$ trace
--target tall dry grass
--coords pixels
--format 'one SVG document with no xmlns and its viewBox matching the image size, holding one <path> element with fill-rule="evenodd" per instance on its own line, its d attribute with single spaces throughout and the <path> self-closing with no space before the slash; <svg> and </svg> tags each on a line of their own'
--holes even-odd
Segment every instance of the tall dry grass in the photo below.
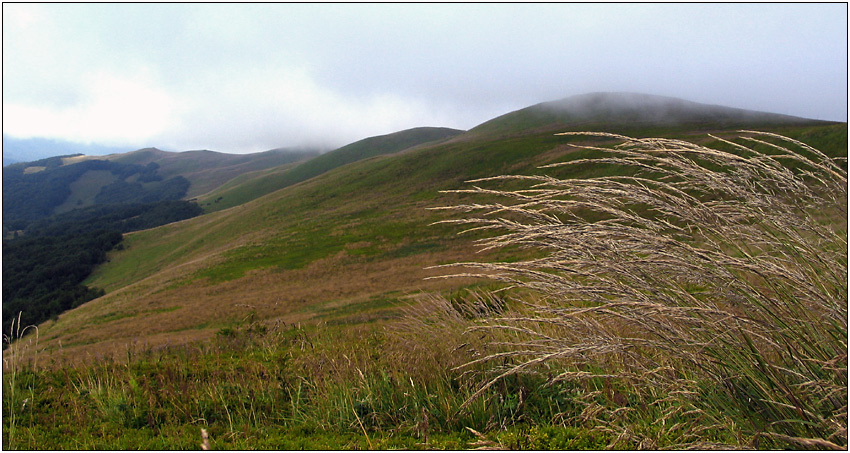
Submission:
<svg viewBox="0 0 850 453">
<path fill-rule="evenodd" d="M 716 137 L 713 147 L 662 138 L 641 139 L 606 133 L 566 133 L 622 142 L 614 147 L 578 146 L 598 153 L 598 157 L 548 165 L 543 169 L 591 163 L 602 176 L 586 179 L 560 179 L 549 176 L 501 176 L 470 181 L 472 188 L 452 192 L 502 200 L 437 208 L 465 212 L 470 217 L 445 221 L 497 233 L 478 242 L 485 249 L 515 246 L 537 249 L 541 257 L 518 262 L 483 263 L 467 262 L 443 267 L 463 268 L 453 275 L 492 278 L 528 292 L 516 311 L 488 316 L 472 330 L 497 333 L 489 353 L 469 363 L 494 365 L 494 375 L 479 394 L 505 377 L 522 373 L 545 374 L 553 386 L 567 382 L 588 384 L 574 397 L 585 406 L 570 421 L 592 425 L 617 437 L 610 446 L 636 445 L 643 448 L 733 446 L 847 449 L 847 159 L 832 159 L 806 144 L 774 134 L 740 130 L 740 136 L 729 140 Z"/>
<path fill-rule="evenodd" d="M 8 334 L 3 334 L 3 343 L 6 348 L 3 353 L 3 392 L 3 433 L 6 438 L 4 445 L 8 445 L 10 449 L 16 446 L 18 425 L 25 411 L 32 408 L 32 386 L 20 385 L 19 380 L 20 375 L 37 365 L 38 351 L 38 327 L 31 325 L 21 328 L 21 312 L 12 322 Z M 35 335 L 27 335 L 30 330 L 35 330 Z"/>
</svg>

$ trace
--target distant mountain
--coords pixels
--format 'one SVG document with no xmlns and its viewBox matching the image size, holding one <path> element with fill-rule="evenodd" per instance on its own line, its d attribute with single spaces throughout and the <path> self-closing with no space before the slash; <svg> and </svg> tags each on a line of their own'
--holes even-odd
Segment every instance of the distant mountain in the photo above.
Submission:
<svg viewBox="0 0 850 453">
<path fill-rule="evenodd" d="M 506 114 L 484 123 L 470 130 L 471 134 L 505 133 L 538 129 L 593 129 L 619 127 L 639 128 L 651 126 L 677 126 L 721 128 L 731 127 L 737 124 L 760 125 L 777 125 L 818 121 L 785 115 L 700 103 L 669 97 L 636 93 L 616 92 L 600 92 L 574 96 L 555 101 L 545 102 Z"/>
<path fill-rule="evenodd" d="M 23 161 L 16 159 L 4 156 L 3 155 L 2 165 L 5 166 L 11 165 L 13 164 L 23 162 Z"/>
<path fill-rule="evenodd" d="M 190 198 L 205 194 L 231 179 L 242 174 L 309 159 L 319 155 L 319 150 L 311 148 L 279 148 L 263 152 L 247 154 L 230 154 L 206 150 L 199 150 L 180 152 L 167 152 L 152 147 L 120 155 L 108 156 L 109 160 L 122 163 L 146 165 L 153 162 L 160 166 L 160 174 L 166 178 L 179 175 L 185 177 L 191 184 L 186 196 Z"/>
<path fill-rule="evenodd" d="M 59 156 L 11 165 L 3 168 L 3 204 L 4 226 L 11 222 L 29 222 L 76 209 L 105 204 L 128 203 L 147 203 L 193 197 L 206 192 L 241 174 L 303 160 L 318 155 L 318 151 L 303 149 L 281 149 L 245 155 L 233 155 L 204 150 L 179 153 L 163 151 L 155 148 L 147 148 L 131 152 L 101 156 L 94 156 L 78 154 Z"/>
<path fill-rule="evenodd" d="M 274 172 L 266 172 L 251 179 L 235 181 L 231 184 L 223 185 L 219 189 L 201 198 L 201 202 L 210 210 L 216 210 L 237 205 L 282 188 L 302 182 L 341 166 L 373 157 L 392 154 L 424 144 L 432 144 L 461 134 L 465 131 L 447 128 L 431 127 L 419 127 L 379 136 L 371 137 L 355 142 L 306 161 L 294 167 L 281 168 Z"/>
<path fill-rule="evenodd" d="M 366 138 L 321 155 L 304 163 L 292 170 L 298 182 L 308 179 L 344 165 L 376 156 L 393 154 L 412 147 L 445 139 L 455 136 L 464 132 L 456 129 L 431 127 L 419 127 L 384 135 Z"/>
<path fill-rule="evenodd" d="M 21 139 L 2 134 L 3 166 L 24 162 L 30 162 L 59 155 L 82 154 L 96 156 L 127 152 L 133 148 L 127 147 L 113 147 L 90 144 L 83 144 L 60 140 L 37 138 Z"/>
</svg>

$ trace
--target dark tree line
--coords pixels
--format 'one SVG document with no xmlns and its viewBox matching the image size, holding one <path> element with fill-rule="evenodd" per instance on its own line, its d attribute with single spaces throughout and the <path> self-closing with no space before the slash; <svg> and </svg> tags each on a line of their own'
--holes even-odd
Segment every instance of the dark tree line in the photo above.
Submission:
<svg viewBox="0 0 850 453">
<path fill-rule="evenodd" d="M 55 167 L 56 157 L 27 164 L 18 164 L 3 168 L 3 204 L 2 211 L 5 225 L 22 220 L 26 221 L 50 216 L 55 208 L 63 203 L 71 193 L 70 184 L 77 180 L 81 175 L 90 170 L 106 170 L 108 165 L 106 161 L 95 160 L 73 165 Z M 25 174 L 23 169 L 35 166 L 43 166 L 48 168 L 37 173 Z"/>
<path fill-rule="evenodd" d="M 21 312 L 21 325 L 37 324 L 103 294 L 101 290 L 88 288 L 81 284 L 96 266 L 105 261 L 107 252 L 122 240 L 121 232 L 114 230 L 100 230 L 81 234 L 69 234 L 61 236 L 43 236 L 23 237 L 15 240 L 3 241 L 3 298 L 2 302 L 3 316 L 3 332 L 8 332 L 12 321 Z"/>
<path fill-rule="evenodd" d="M 104 291 L 82 285 L 95 267 L 106 260 L 106 253 L 122 241 L 122 233 L 150 228 L 200 215 L 203 211 L 196 203 L 180 200 L 189 188 L 189 181 L 181 176 L 165 179 L 157 173 L 159 165 L 155 163 L 144 165 L 122 164 L 104 160 L 91 160 L 63 166 L 61 156 L 3 168 L 3 231 L 5 237 L 2 244 L 3 332 L 8 334 L 12 322 L 21 312 L 21 325 L 37 324 L 102 295 Z M 56 207 L 66 202 L 71 193 L 70 185 L 87 171 L 106 170 L 116 176 L 115 182 L 103 187 L 95 197 L 95 205 L 52 216 Z M 23 173 L 26 167 L 45 167 L 40 172 L 27 174 Z"/>
<path fill-rule="evenodd" d="M 106 260 L 106 253 L 122 241 L 122 233 L 159 226 L 168 223 L 193 217 L 202 213 L 202 209 L 194 202 L 182 201 L 163 201 L 155 203 L 98 205 L 31 222 L 18 238 L 4 240 L 2 253 L 3 291 L 3 332 L 8 333 L 12 321 L 21 312 L 21 325 L 37 324 L 104 294 L 102 290 L 86 287 L 82 283 L 91 273 L 95 267 Z"/>
<path fill-rule="evenodd" d="M 106 170 L 116 176 L 116 181 L 101 188 L 94 200 L 96 204 L 130 203 L 150 203 L 166 200 L 177 200 L 184 197 L 191 183 L 180 175 L 164 180 L 157 172 L 159 165 L 153 162 L 146 165 L 130 164 L 123 164 L 105 160 L 89 160 L 69 165 L 61 166 L 61 158 L 55 157 L 34 162 L 8 166 L 3 168 L 3 225 L 12 230 L 20 230 L 29 222 L 51 216 L 56 208 L 64 203 L 71 194 L 71 184 L 88 171 Z M 42 171 L 28 174 L 24 173 L 26 167 L 46 167 Z M 136 174 L 135 180 L 128 180 Z"/>
<path fill-rule="evenodd" d="M 194 202 L 178 200 L 149 203 L 106 204 L 77 209 L 45 219 L 33 221 L 23 230 L 22 237 L 39 236 L 60 236 L 68 234 L 80 234 L 101 229 L 118 231 L 122 233 L 146 229 L 197 216 L 203 212 L 202 208 Z"/>
</svg>

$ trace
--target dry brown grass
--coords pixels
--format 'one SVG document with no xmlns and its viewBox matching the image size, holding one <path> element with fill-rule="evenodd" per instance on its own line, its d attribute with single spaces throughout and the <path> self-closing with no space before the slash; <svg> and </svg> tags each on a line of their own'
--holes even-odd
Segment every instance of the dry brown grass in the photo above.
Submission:
<svg viewBox="0 0 850 453">
<path fill-rule="evenodd" d="M 719 139 L 716 149 L 679 140 L 633 138 L 607 133 L 566 133 L 616 139 L 624 143 L 613 148 L 580 146 L 601 155 L 544 167 L 590 164 L 614 169 L 609 175 L 588 179 L 558 179 L 547 176 L 501 176 L 470 181 L 475 187 L 455 192 L 509 201 L 437 208 L 484 214 L 448 221 L 499 233 L 477 242 L 485 250 L 517 245 L 546 252 L 541 258 L 510 263 L 462 262 L 451 266 L 469 269 L 448 277 L 488 277 L 534 293 L 513 313 L 489 317 L 473 330 L 495 333 L 491 352 L 468 364 L 499 363 L 479 394 L 508 375 L 546 371 L 552 384 L 564 381 L 617 382 L 580 396 L 587 408 L 573 420 L 597 426 L 618 436 L 612 448 L 627 440 L 644 448 L 657 448 L 660 442 L 677 447 L 707 446 L 706 432 L 737 432 L 737 444 L 757 446 L 767 438 L 797 447 L 847 447 L 847 172 L 843 164 L 802 143 L 774 134 L 742 131 L 738 140 Z M 662 411 L 651 436 L 636 428 L 635 422 L 655 409 Z M 494 183 L 510 185 L 512 189 L 486 188 Z"/>
<path fill-rule="evenodd" d="M 49 321 L 41 326 L 43 340 L 39 346 L 44 365 L 88 362 L 102 358 L 126 358 L 128 348 L 138 349 L 192 343 L 214 337 L 223 326 L 244 321 L 248 316 L 257 321 L 272 323 L 279 321 L 289 323 L 308 322 L 315 318 L 320 308 L 332 308 L 361 303 L 390 292 L 399 295 L 448 289 L 458 282 L 423 281 L 434 273 L 423 268 L 429 263 L 450 262 L 472 252 L 473 248 L 457 248 L 438 253 L 427 253 L 390 260 L 378 260 L 370 262 L 353 262 L 342 254 L 314 262 L 302 269 L 288 270 L 271 269 L 251 271 L 241 278 L 221 283 L 198 280 L 184 285 L 174 285 L 210 263 L 200 260 L 180 266 L 172 266 L 137 283 L 114 291 L 102 297 L 61 315 L 57 322 Z"/>
</svg>

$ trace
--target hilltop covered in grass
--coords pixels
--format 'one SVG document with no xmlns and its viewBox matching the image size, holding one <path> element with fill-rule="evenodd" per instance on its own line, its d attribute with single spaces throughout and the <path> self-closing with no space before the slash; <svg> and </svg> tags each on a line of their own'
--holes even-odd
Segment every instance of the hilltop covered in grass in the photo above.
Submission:
<svg viewBox="0 0 850 453">
<path fill-rule="evenodd" d="M 740 128 L 745 125 L 752 129 L 808 123 L 812 120 L 785 115 L 698 103 L 677 98 L 637 93 L 626 93 L 600 92 L 574 96 L 559 100 L 541 103 L 496 118 L 469 130 L 477 134 L 497 134 L 514 133 L 531 129 L 542 130 L 611 131 L 615 129 L 622 133 L 626 131 L 652 133 L 656 128 L 685 127 L 692 131 Z"/>
</svg>

